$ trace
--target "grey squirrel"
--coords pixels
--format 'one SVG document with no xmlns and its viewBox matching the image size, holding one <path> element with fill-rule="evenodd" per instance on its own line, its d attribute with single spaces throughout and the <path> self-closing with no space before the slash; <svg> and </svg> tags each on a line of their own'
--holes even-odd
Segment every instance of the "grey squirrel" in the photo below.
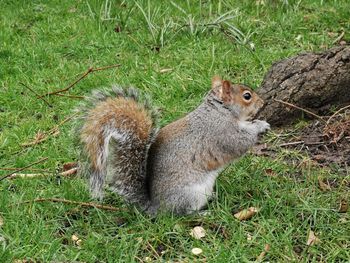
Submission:
<svg viewBox="0 0 350 263">
<path fill-rule="evenodd" d="M 152 108 L 148 99 L 133 88 L 113 88 L 109 91 L 95 91 L 90 98 L 80 110 L 82 114 L 78 131 L 78 135 L 83 146 L 82 150 L 87 158 L 87 171 L 89 175 L 91 192 L 94 197 L 102 198 L 104 185 L 108 185 L 111 190 L 117 193 L 130 203 L 138 205 L 142 210 L 149 214 L 154 215 L 159 211 L 171 211 L 177 214 L 188 214 L 199 210 L 205 206 L 212 193 L 215 181 L 222 169 L 235 159 L 241 156 L 258 141 L 258 135 L 268 130 L 270 126 L 267 122 L 260 120 L 251 120 L 263 105 L 263 101 L 247 86 L 240 84 L 233 84 L 216 76 L 212 80 L 212 87 L 202 103 L 192 112 L 158 130 L 156 110 Z"/>
</svg>

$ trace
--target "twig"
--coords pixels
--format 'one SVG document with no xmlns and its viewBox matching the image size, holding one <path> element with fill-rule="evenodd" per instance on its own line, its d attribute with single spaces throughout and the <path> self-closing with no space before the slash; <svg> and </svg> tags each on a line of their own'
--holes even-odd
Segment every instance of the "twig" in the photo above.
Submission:
<svg viewBox="0 0 350 263">
<path fill-rule="evenodd" d="M 46 134 L 44 133 L 37 133 L 37 134 L 36 138 L 32 141 L 27 143 L 21 144 L 22 147 L 27 147 L 35 145 L 45 141 L 50 137 L 48 136 L 55 136 L 59 135 L 59 127 L 70 120 L 78 114 L 79 113 L 76 113 L 66 118 L 54 127 L 47 132 Z"/>
<path fill-rule="evenodd" d="M 93 71 L 93 68 L 90 67 L 84 74 L 75 81 L 66 87 L 66 88 L 59 90 L 47 93 L 47 94 L 40 96 L 43 97 L 56 94 L 59 93 L 67 91 L 80 81 L 84 78 L 90 73 Z"/>
<path fill-rule="evenodd" d="M 24 167 L 18 169 L 13 172 L 10 173 L 6 175 L 1 178 L 0 177 L 0 181 L 1 181 L 9 177 L 14 174 L 24 170 L 36 164 L 46 161 L 48 158 L 49 157 L 44 157 L 46 158 L 43 158 L 39 160 Z"/>
<path fill-rule="evenodd" d="M 42 176 L 46 175 L 43 173 L 16 173 L 12 174 L 12 175 L 8 177 L 8 179 L 21 178 L 33 178 Z"/>
<path fill-rule="evenodd" d="M 47 134 L 39 132 L 36 134 L 36 138 L 33 141 L 26 143 L 21 144 L 22 147 L 27 147 L 35 145 L 45 141 L 49 138 L 50 135 L 54 137 L 59 135 L 59 131 L 58 128 L 53 129 L 49 130 L 49 132 Z"/>
<path fill-rule="evenodd" d="M 304 144 L 304 141 L 296 141 L 294 142 L 283 143 L 277 146 L 280 146 L 278 147 L 292 146 L 293 145 Z"/>
<path fill-rule="evenodd" d="M 66 88 L 62 89 L 47 93 L 47 94 L 39 96 L 41 97 L 50 96 L 48 95 L 53 95 L 64 92 L 68 91 L 70 89 L 80 81 L 86 77 L 89 74 L 96 71 L 100 71 L 112 68 L 120 67 L 122 65 L 120 64 L 114 64 L 116 65 L 112 65 L 98 68 L 94 68 L 90 67 L 84 74 L 72 83 L 67 86 Z"/>
<path fill-rule="evenodd" d="M 326 123 L 326 121 L 320 116 L 310 111 L 295 105 L 288 102 L 283 101 L 278 99 L 274 99 L 275 101 L 286 105 L 300 110 L 305 112 L 317 118 L 323 122 Z"/>
<path fill-rule="evenodd" d="M 45 102 L 48 106 L 52 108 L 53 106 L 44 98 L 39 95 L 41 94 L 39 94 L 28 86 L 21 82 L 18 84 L 20 84 L 29 90 L 36 95 L 37 98 Z"/>
<path fill-rule="evenodd" d="M 8 177 L 8 179 L 21 178 L 33 178 L 47 175 L 50 172 L 46 172 L 42 173 L 15 173 Z M 67 177 L 71 175 L 73 175 L 77 173 L 78 169 L 78 167 L 77 167 L 70 169 L 66 171 L 57 174 L 59 175 Z"/>
<path fill-rule="evenodd" d="M 296 145 L 303 144 L 307 146 L 316 145 L 323 144 L 325 143 L 321 141 L 319 142 L 311 142 L 299 141 L 295 141 L 293 142 L 283 143 L 277 146 L 281 147 L 290 146 Z"/>
<path fill-rule="evenodd" d="M 342 39 L 345 33 L 344 31 L 342 32 L 341 33 L 332 43 L 333 45 L 338 42 Z"/>
<path fill-rule="evenodd" d="M 72 168 L 66 171 L 60 173 L 59 175 L 64 176 L 68 176 L 73 175 L 77 173 L 79 168 L 77 167 L 73 167 L 75 168 Z"/>
<path fill-rule="evenodd" d="M 48 172 L 46 173 L 50 172 L 46 169 L 37 169 L 31 168 L 33 169 L 24 169 L 26 170 L 34 172 Z M 17 172 L 18 168 L 4 167 L 0 167 L 0 170 L 7 171 L 12 171 L 16 170 Z"/>
<path fill-rule="evenodd" d="M 147 245 L 152 251 L 159 260 L 160 256 L 153 246 L 151 245 L 149 241 L 147 241 Z"/>
<path fill-rule="evenodd" d="M 348 105 L 344 107 L 335 112 L 334 114 L 330 116 L 326 123 L 328 125 L 330 123 L 331 119 L 335 117 L 337 115 L 342 111 L 348 108 L 350 108 L 350 105 Z"/>
<path fill-rule="evenodd" d="M 42 202 L 53 202 L 62 203 L 79 205 L 85 207 L 91 207 L 105 210 L 114 211 L 120 211 L 123 209 L 110 206 L 87 202 L 81 202 L 70 200 L 58 198 L 36 198 L 38 199 L 24 201 L 23 203 Z"/>
<path fill-rule="evenodd" d="M 63 124 L 69 121 L 77 115 L 80 113 L 77 113 L 79 112 L 75 113 L 61 121 L 57 126 L 58 127 L 62 126 Z"/>
</svg>

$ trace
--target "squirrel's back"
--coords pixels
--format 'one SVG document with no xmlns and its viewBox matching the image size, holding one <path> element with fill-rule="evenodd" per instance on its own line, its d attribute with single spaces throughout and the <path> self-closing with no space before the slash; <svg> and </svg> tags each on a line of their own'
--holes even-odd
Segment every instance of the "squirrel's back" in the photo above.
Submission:
<svg viewBox="0 0 350 263">
<path fill-rule="evenodd" d="M 131 88 L 123 89 L 115 87 L 108 91 L 95 91 L 93 94 L 79 109 L 82 114 L 78 132 L 80 141 L 83 145 L 83 151 L 88 159 L 88 165 L 87 170 L 90 177 L 90 186 L 94 197 L 103 197 L 103 188 L 105 181 L 116 192 L 132 203 L 137 203 L 143 207 L 149 199 L 145 181 L 147 152 L 157 132 L 156 125 L 156 112 L 150 108 L 148 99 L 139 95 L 136 89 Z"/>
</svg>

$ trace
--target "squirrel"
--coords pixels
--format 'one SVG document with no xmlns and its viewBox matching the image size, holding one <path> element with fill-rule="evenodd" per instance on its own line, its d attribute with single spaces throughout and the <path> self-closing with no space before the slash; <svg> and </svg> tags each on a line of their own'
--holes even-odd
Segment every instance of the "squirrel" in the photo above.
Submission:
<svg viewBox="0 0 350 263">
<path fill-rule="evenodd" d="M 87 158 L 87 172 L 90 178 L 90 189 L 94 198 L 103 198 L 103 190 L 105 185 L 121 196 L 129 203 L 134 204 L 150 215 L 155 215 L 160 211 L 168 211 L 181 215 L 198 211 L 205 207 L 212 193 L 216 179 L 223 168 L 242 155 L 258 141 L 259 135 L 270 129 L 270 125 L 264 120 L 252 120 L 263 104 L 263 100 L 248 86 L 241 84 L 234 84 L 215 75 L 212 80 L 212 87 L 200 105 L 194 110 L 185 116 L 159 129 L 158 124 L 157 110 L 151 106 L 149 98 L 134 88 L 124 88 L 114 87 L 108 91 L 94 91 L 92 95 L 80 109 L 82 113 L 78 127 L 78 135 L 83 146 L 82 151 Z"/>
</svg>

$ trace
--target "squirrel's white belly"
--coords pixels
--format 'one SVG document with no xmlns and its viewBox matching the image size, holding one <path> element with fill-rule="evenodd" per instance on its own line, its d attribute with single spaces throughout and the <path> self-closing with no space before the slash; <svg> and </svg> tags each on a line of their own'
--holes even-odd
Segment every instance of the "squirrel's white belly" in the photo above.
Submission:
<svg viewBox="0 0 350 263">
<path fill-rule="evenodd" d="M 191 185 L 189 190 L 192 195 L 195 202 L 193 202 L 193 210 L 199 210 L 204 207 L 207 203 L 207 201 L 211 198 L 215 181 L 220 171 L 221 170 L 217 170 L 211 172 L 204 175 L 204 179 L 198 182 Z"/>
</svg>

